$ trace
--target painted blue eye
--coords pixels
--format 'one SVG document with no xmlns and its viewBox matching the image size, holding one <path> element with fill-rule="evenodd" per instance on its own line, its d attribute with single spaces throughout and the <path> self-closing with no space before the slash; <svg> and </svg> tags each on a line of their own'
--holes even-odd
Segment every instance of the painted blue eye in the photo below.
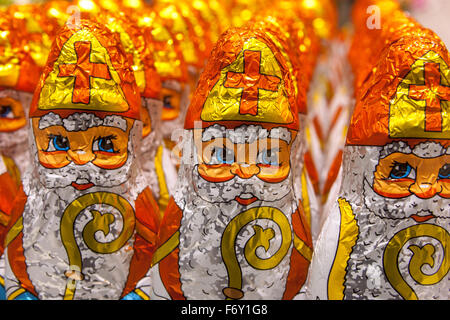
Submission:
<svg viewBox="0 0 450 320">
<path fill-rule="evenodd" d="M 168 95 L 167 95 L 163 97 L 163 107 L 167 109 L 174 109 L 174 107 L 171 102 L 172 98 L 172 96 Z"/>
<path fill-rule="evenodd" d="M 450 164 L 445 164 L 440 170 L 438 175 L 440 179 L 450 179 Z"/>
<path fill-rule="evenodd" d="M 50 139 L 48 149 L 46 150 L 47 152 L 56 151 L 68 151 L 70 147 L 69 141 L 68 138 L 61 135 L 57 135 L 53 136 L 50 136 Z"/>
<path fill-rule="evenodd" d="M 409 177 L 410 178 L 415 178 L 414 175 L 414 171 L 411 166 L 407 163 L 394 163 L 394 164 L 390 173 L 389 178 L 392 179 L 401 179 Z"/>
<path fill-rule="evenodd" d="M 264 165 L 270 165 L 275 166 L 279 165 L 279 160 L 278 155 L 279 149 L 268 149 L 264 150 L 258 154 L 258 163 L 260 163 Z"/>
<path fill-rule="evenodd" d="M 234 153 L 230 149 L 224 148 L 220 148 L 218 149 L 217 150 L 217 155 L 216 153 L 217 160 L 221 163 L 232 164 L 234 161 Z"/>
<path fill-rule="evenodd" d="M 5 106 L 0 106 L 0 118 L 12 118 L 14 117 L 11 106 L 9 105 L 3 105 Z"/>
<path fill-rule="evenodd" d="M 93 144 L 93 151 L 99 151 L 111 153 L 117 152 L 114 150 L 113 137 L 101 137 L 97 139 L 96 139 Z"/>
<path fill-rule="evenodd" d="M 219 148 L 215 147 L 212 155 L 210 164 L 231 164 L 235 161 L 234 158 L 234 153 L 232 150 L 225 148 Z"/>
</svg>

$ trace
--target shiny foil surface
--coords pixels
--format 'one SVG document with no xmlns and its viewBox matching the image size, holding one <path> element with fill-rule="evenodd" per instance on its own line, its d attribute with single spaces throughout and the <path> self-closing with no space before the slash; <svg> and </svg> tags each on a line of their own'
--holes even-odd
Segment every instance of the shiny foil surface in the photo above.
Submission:
<svg viewBox="0 0 450 320">
<path fill-rule="evenodd" d="M 48 52 L 47 44 L 48 37 L 39 26 L 40 16 L 27 5 L 25 10 L 19 10 L 16 6 L 12 6 L 0 13 L 0 50 L 1 54 L 0 63 L 0 183 L 1 187 L 0 214 L 0 238 L 1 242 L 0 259 L 3 260 L 4 242 L 14 200 L 21 186 L 21 176 L 29 167 L 31 162 L 27 147 L 28 131 L 27 120 L 32 94 L 38 82 L 43 60 Z M 1 280 L 5 276 L 2 269 L 0 274 Z M 0 264 L 4 265 L 1 260 Z"/>
<path fill-rule="evenodd" d="M 133 72 L 121 43 L 106 26 L 82 19 L 76 26 L 65 25 L 57 34 L 35 95 L 29 122 L 29 152 L 33 160 L 30 170 L 23 174 L 22 183 L 11 209 L 5 237 L 5 294 L 7 299 L 45 300 L 100 299 L 145 299 L 146 295 L 140 287 L 148 272 L 155 247 L 161 213 L 141 170 L 138 157 L 142 140 L 142 124 L 140 120 L 140 96 Z M 70 79 L 62 85 L 58 82 Z M 70 103 L 64 104 L 68 96 Z M 101 79 L 98 83 L 91 78 Z"/>
<path fill-rule="evenodd" d="M 215 47 L 201 76 L 195 93 L 186 117 L 185 128 L 194 128 L 194 120 L 202 120 L 203 124 L 221 121 L 239 121 L 276 123 L 294 129 L 298 129 L 298 116 L 296 111 L 295 88 L 286 63 L 281 52 L 265 33 L 260 31 L 243 28 L 239 29 L 229 29 L 222 37 Z M 263 54 L 269 57 L 265 60 L 261 59 Z M 266 40 L 262 43 L 257 37 Z M 259 86 L 262 90 L 257 92 Z"/>
<path fill-rule="evenodd" d="M 413 9 L 420 1 L 386 0 L 276 0 L 259 0 L 53 0 L 27 4 L 4 5 L 0 10 L 0 300 L 317 300 L 449 300 L 450 125 L 450 54 L 438 35 L 415 19 Z"/>
<path fill-rule="evenodd" d="M 402 11 L 396 1 L 357 1 L 353 13 L 355 32 L 349 53 L 354 75 L 355 105 L 350 121 L 339 176 L 335 178 L 338 185 L 329 203 L 327 216 L 316 244 L 307 283 L 304 290 L 306 299 L 385 300 L 397 299 L 414 300 L 447 300 L 449 296 L 449 214 L 450 204 L 448 193 L 449 130 L 447 113 L 449 106 L 449 68 L 450 58 L 447 48 L 435 33 L 425 28 Z M 368 5 L 379 6 L 381 14 L 381 28 L 371 30 L 366 23 Z"/>
<path fill-rule="evenodd" d="M 127 57 L 122 46 L 118 46 L 115 38 L 108 29 L 94 23 L 82 20 L 79 25 L 73 27 L 67 26 L 60 31 L 58 39 L 56 38 L 40 80 L 38 87 L 35 92 L 30 112 L 30 117 L 37 116 L 48 110 L 60 109 L 62 113 L 78 109 L 106 112 L 116 112 L 131 118 L 139 119 L 140 109 L 140 97 L 133 72 L 128 63 Z M 92 32 L 85 32 L 89 27 Z M 88 72 L 83 72 L 85 67 Z M 93 32 L 98 33 L 95 37 Z"/>
<path fill-rule="evenodd" d="M 159 75 L 154 64 L 154 44 L 150 36 L 138 27 L 136 21 L 130 21 L 125 14 L 116 14 L 108 13 L 97 15 L 98 21 L 106 26 L 113 32 L 117 34 L 125 51 L 134 74 L 141 96 L 147 98 L 160 99 L 161 81 Z"/>
</svg>

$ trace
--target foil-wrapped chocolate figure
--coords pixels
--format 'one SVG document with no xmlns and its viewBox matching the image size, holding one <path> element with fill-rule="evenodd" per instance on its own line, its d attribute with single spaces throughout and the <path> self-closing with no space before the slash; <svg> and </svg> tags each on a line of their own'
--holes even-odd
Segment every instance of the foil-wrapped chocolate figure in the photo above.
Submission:
<svg viewBox="0 0 450 320">
<path fill-rule="evenodd" d="M 288 66 L 292 79 L 296 100 L 296 108 L 298 112 L 299 122 L 299 129 L 297 138 L 293 150 L 296 154 L 293 158 L 293 175 L 295 194 L 302 202 L 309 225 L 311 226 L 313 241 L 317 238 L 320 214 L 319 209 L 319 204 L 310 174 L 307 155 L 308 147 L 308 139 L 306 138 L 307 118 L 308 109 L 307 106 L 307 92 L 310 80 L 305 74 L 305 67 L 309 62 L 308 57 L 306 53 L 301 53 L 298 49 L 303 39 L 301 35 L 305 33 L 303 23 L 290 17 L 289 18 L 273 15 L 267 11 L 256 16 L 254 21 L 248 22 L 248 26 L 252 28 L 257 28 L 266 33 L 273 41 L 282 54 Z M 312 50 L 304 49 L 308 50 L 308 54 L 312 54 Z M 294 32 L 295 36 L 288 36 Z"/>
<path fill-rule="evenodd" d="M 23 178 L 23 189 L 16 199 L 6 237 L 6 269 L 5 286 L 7 299 L 129 299 L 146 297 L 136 287 L 136 283 L 147 274 L 154 249 L 160 217 L 158 207 L 136 163 L 142 137 L 142 124 L 140 120 L 141 99 L 134 75 L 123 48 L 110 31 L 102 25 L 81 19 L 79 24 L 66 25 L 57 35 L 31 104 L 30 115 L 30 148 L 32 156 L 32 169 Z"/>
<path fill-rule="evenodd" d="M 153 43 L 154 66 L 161 80 L 160 98 L 162 102 L 162 107 L 152 109 L 157 112 L 151 114 L 152 122 L 152 130 L 155 134 L 155 139 L 153 143 L 158 145 L 154 165 L 158 179 L 159 192 L 158 203 L 162 211 L 166 208 L 171 194 L 173 194 L 177 177 L 177 163 L 176 158 L 172 156 L 172 151 L 176 153 L 177 138 L 180 134 L 179 130 L 182 130 L 184 116 L 189 99 L 188 71 L 181 45 L 182 41 L 178 40 L 167 25 L 167 20 L 162 19 L 159 13 L 155 11 L 153 7 L 147 7 L 139 13 L 136 21 L 137 27 L 141 29 L 144 34 L 145 40 Z M 177 21 L 182 18 L 178 16 Z"/>
<path fill-rule="evenodd" d="M 11 12 L 5 12 L 0 14 L 0 47 L 2 51 L 2 56 L 0 60 L 1 71 L 0 78 L 0 154 L 7 158 L 5 162 L 10 173 L 20 186 L 20 176 L 26 170 L 30 163 L 27 145 L 27 118 L 32 97 L 35 88 L 38 82 L 41 68 L 33 58 L 35 57 L 34 52 L 40 50 L 42 46 L 36 45 L 32 40 L 31 35 L 23 26 L 24 22 L 20 19 L 14 17 L 14 13 L 19 11 L 10 9 Z"/>
<path fill-rule="evenodd" d="M 152 277 L 152 299 L 292 299 L 300 290 L 305 280 L 312 252 L 311 232 L 301 202 L 294 194 L 293 177 L 291 165 L 292 147 L 297 139 L 299 123 L 292 77 L 283 55 L 267 34 L 256 29 L 246 28 L 231 28 L 222 35 L 213 51 L 203 72 L 187 113 L 182 158 L 176 190 L 168 206 L 160 227 L 158 248 L 153 258 Z"/>
<path fill-rule="evenodd" d="M 33 40 L 34 34 L 30 34 L 25 27 L 28 16 L 18 12 L 16 8 L 11 7 L 7 12 L 0 13 L 0 50 L 2 54 L 0 58 L 0 299 L 5 299 L 4 290 L 4 242 L 14 200 L 20 188 L 22 175 L 30 167 L 30 160 L 28 144 L 28 132 L 27 119 L 33 92 L 38 82 L 41 68 L 35 60 L 44 49 L 44 45 Z"/>
<path fill-rule="evenodd" d="M 316 244 L 306 289 L 308 299 L 409 299 L 414 300 L 449 299 L 450 233 L 449 217 L 450 209 L 450 153 L 449 149 L 450 127 L 448 112 L 450 105 L 450 56 L 445 46 L 434 33 L 400 12 L 387 16 L 387 23 L 376 41 L 382 45 L 378 60 L 372 68 L 364 68 L 367 80 L 359 82 L 355 109 L 350 124 L 343 156 L 341 184 L 339 191 Z"/>
</svg>

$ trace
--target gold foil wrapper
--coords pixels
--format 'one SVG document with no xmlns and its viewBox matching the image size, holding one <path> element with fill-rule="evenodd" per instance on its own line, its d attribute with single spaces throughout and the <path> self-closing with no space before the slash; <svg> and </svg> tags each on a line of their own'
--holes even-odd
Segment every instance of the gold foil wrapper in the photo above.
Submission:
<svg viewBox="0 0 450 320">
<path fill-rule="evenodd" d="M 295 13 L 296 17 L 300 18 L 306 24 L 313 29 L 316 35 L 322 39 L 330 39 L 337 34 L 338 25 L 337 9 L 333 0 L 301 0 L 297 1 L 285 0 L 277 1 L 276 6 L 280 11 L 289 15 L 290 14 Z"/>
<path fill-rule="evenodd" d="M 119 113 L 124 116 L 135 119 L 139 119 L 141 101 L 138 87 L 137 87 L 133 71 L 126 54 L 116 37 L 104 26 L 91 21 L 81 20 L 79 24 L 74 26 L 65 25 L 56 38 L 32 101 L 30 116 L 39 116 L 50 111 L 65 113 L 80 110 L 103 113 Z"/>
<path fill-rule="evenodd" d="M 43 41 L 40 33 L 32 28 L 40 30 L 36 20 L 32 19 L 32 27 L 27 28 L 27 24 L 26 15 L 18 12 L 16 7 L 11 7 L 5 12 L 0 14 L 0 48 L 2 51 L 0 58 L 0 86 L 28 92 L 33 92 L 38 80 L 45 54 L 47 50 L 46 46 L 38 41 Z"/>
<path fill-rule="evenodd" d="M 179 43 L 185 61 L 187 65 L 192 65 L 198 67 L 202 66 L 206 46 L 203 40 L 199 35 L 199 31 L 203 37 L 203 32 L 202 28 L 195 30 L 195 26 L 192 22 L 195 18 L 194 16 L 190 16 L 191 14 L 186 4 L 173 1 L 158 1 L 153 7 L 154 12 L 159 16 L 164 25 L 172 34 Z M 198 25 L 198 21 L 194 22 Z"/>
<path fill-rule="evenodd" d="M 229 122 L 238 125 L 243 122 L 249 123 L 254 122 L 275 126 L 284 126 L 297 130 L 299 125 L 294 82 L 284 56 L 271 37 L 260 29 L 256 28 L 231 28 L 224 33 L 216 45 L 201 76 L 187 113 L 185 127 L 194 128 L 194 122 L 201 120 L 205 126 L 217 122 Z"/>
<path fill-rule="evenodd" d="M 97 15 L 97 21 L 107 26 L 112 32 L 118 36 L 126 54 L 132 69 L 142 97 L 158 99 L 160 98 L 161 83 L 160 78 L 155 67 L 154 54 L 155 48 L 152 38 L 145 34 L 143 30 L 138 27 L 136 22 L 130 19 L 123 13 L 115 14 L 107 13 Z"/>
<path fill-rule="evenodd" d="M 152 8 L 146 8 L 139 16 L 137 19 L 137 27 L 144 29 L 144 36 L 150 38 L 154 45 L 154 65 L 162 81 L 167 80 L 175 80 L 183 82 L 187 81 L 187 66 L 182 51 L 180 43 L 161 18 Z"/>
<path fill-rule="evenodd" d="M 360 83 L 355 84 L 356 105 L 351 121 L 347 138 L 347 145 L 384 145 L 388 142 L 397 139 L 406 139 L 413 144 L 427 139 L 433 139 L 447 146 L 450 135 L 450 123 L 445 115 L 450 106 L 448 90 L 450 73 L 449 65 L 450 61 L 449 53 L 440 39 L 432 31 L 421 26 L 417 22 L 398 11 L 385 17 L 385 23 L 382 30 L 378 34 L 378 39 L 373 39 L 370 32 L 366 35 L 374 44 L 373 53 L 380 57 L 369 67 L 360 67 L 355 72 Z M 357 56 L 355 50 L 352 55 Z"/>
</svg>

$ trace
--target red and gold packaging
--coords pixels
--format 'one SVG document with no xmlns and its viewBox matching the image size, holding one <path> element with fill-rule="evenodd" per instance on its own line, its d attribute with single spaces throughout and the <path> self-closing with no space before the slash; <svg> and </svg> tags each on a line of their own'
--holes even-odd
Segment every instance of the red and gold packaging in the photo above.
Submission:
<svg viewBox="0 0 450 320">
<path fill-rule="evenodd" d="M 312 247 L 310 228 L 302 204 L 295 195 L 291 177 L 291 151 L 299 129 L 299 124 L 294 84 L 285 57 L 270 36 L 259 28 L 231 28 L 223 34 L 214 48 L 200 79 L 186 116 L 183 146 L 183 157 L 179 171 L 177 189 L 166 210 L 159 234 L 160 245 L 153 260 L 154 297 L 176 299 L 292 299 L 300 290 L 306 278 Z M 263 244 L 267 253 L 263 258 L 256 256 L 256 249 Z M 195 265 L 193 270 L 188 264 Z"/>
<path fill-rule="evenodd" d="M 280 0 L 282 1 L 277 1 L 276 6 L 283 10 L 281 14 L 289 15 L 293 13 L 306 24 L 311 27 L 312 27 L 316 35 L 322 39 L 330 39 L 337 33 L 338 25 L 337 8 L 334 0 L 301 0 L 297 1 L 287 0 Z"/>
<path fill-rule="evenodd" d="M 447 114 L 450 103 L 450 55 L 444 44 L 434 33 L 402 14 L 392 14 L 384 17 L 379 41 L 384 47 L 376 47 L 378 58 L 360 88 L 351 120 L 343 156 L 341 181 L 338 192 L 318 240 L 311 267 L 307 299 L 398 299 L 417 300 L 448 299 L 449 237 L 450 188 L 449 153 L 450 129 Z"/>
<path fill-rule="evenodd" d="M 353 38 L 349 52 L 349 62 L 351 63 L 354 75 L 354 86 L 357 91 L 376 62 L 379 57 L 380 52 L 383 48 L 385 38 L 381 38 L 381 33 L 387 31 L 387 24 L 398 19 L 391 19 L 392 15 L 404 15 L 397 0 L 359 0 L 355 2 L 352 11 L 352 21 L 355 28 Z M 376 18 L 379 25 L 374 25 L 375 21 L 370 21 L 371 17 L 367 12 L 371 7 L 376 9 L 377 16 L 372 19 Z"/>
<path fill-rule="evenodd" d="M 194 27 L 199 26 L 197 19 L 197 25 L 193 25 L 192 20 L 196 18 L 188 16 L 192 14 L 189 9 L 186 3 L 167 0 L 161 0 L 163 1 L 158 1 L 151 7 L 160 18 L 165 27 L 167 28 L 178 41 L 186 64 L 199 68 L 203 67 L 203 60 L 205 56 L 206 45 L 203 40 L 196 31 Z"/>
<path fill-rule="evenodd" d="M 155 247 L 160 215 L 157 205 L 148 186 L 142 177 L 137 157 L 142 137 L 142 124 L 140 120 L 141 99 L 132 68 L 123 47 L 111 31 L 103 25 L 81 19 L 78 24 L 65 25 L 57 34 L 33 98 L 30 113 L 30 149 L 33 168 L 23 176 L 23 186 L 14 203 L 6 237 L 6 292 L 9 299 L 146 299 L 145 293 L 138 284 L 146 276 Z"/>
<path fill-rule="evenodd" d="M 299 41 L 294 41 L 295 35 L 291 36 L 287 28 L 290 19 L 285 19 L 267 14 L 261 16 L 261 20 L 256 20 L 254 24 L 249 24 L 249 27 L 258 29 L 265 33 L 270 37 L 282 54 L 289 68 L 295 90 L 296 102 L 296 108 L 299 115 L 299 131 L 297 140 L 302 140 L 292 153 L 296 153 L 294 160 L 296 164 L 294 171 L 294 184 L 299 195 L 303 203 L 308 222 L 315 231 L 316 219 L 319 215 L 319 208 L 315 194 L 314 186 L 315 182 L 311 178 L 308 169 L 314 168 L 314 163 L 304 161 L 305 156 L 306 144 L 305 128 L 306 122 L 307 105 L 306 96 L 309 83 L 307 78 L 304 74 L 304 64 L 308 62 L 305 54 L 302 54 L 297 45 Z"/>
<path fill-rule="evenodd" d="M 29 166 L 30 158 L 26 147 L 28 135 L 27 119 L 32 93 L 39 79 L 40 69 L 38 62 L 40 62 L 39 55 L 45 52 L 44 46 L 35 39 L 40 36 L 36 32 L 31 33 L 33 27 L 39 28 L 35 19 L 29 19 L 31 14 L 19 12 L 14 5 L 0 14 L 0 138 L 0 233 L 0 256 L 3 256 L 4 242 L 6 235 L 6 227 L 9 222 L 13 201 L 21 186 L 21 176 Z M 3 267 L 0 273 L 0 281 L 4 276 Z M 1 281 L 2 286 L 5 282 Z"/>
</svg>

